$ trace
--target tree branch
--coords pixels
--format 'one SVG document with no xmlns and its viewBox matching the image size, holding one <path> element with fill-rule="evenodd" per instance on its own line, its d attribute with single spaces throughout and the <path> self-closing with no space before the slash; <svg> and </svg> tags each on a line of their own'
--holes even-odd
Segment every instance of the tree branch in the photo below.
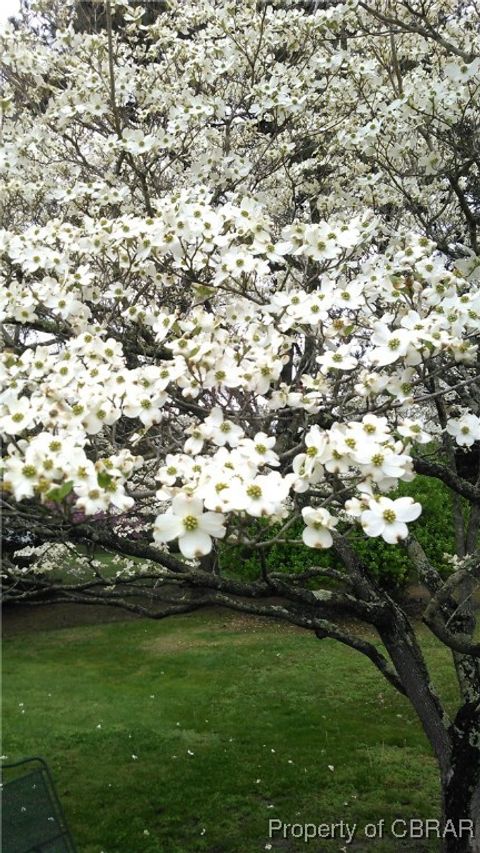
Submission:
<svg viewBox="0 0 480 853">
<path fill-rule="evenodd" d="M 413 460 L 414 469 L 418 473 L 433 477 L 442 481 L 455 492 L 465 498 L 473 504 L 480 505 L 480 488 L 461 477 L 450 469 L 444 466 L 416 456 Z"/>
</svg>

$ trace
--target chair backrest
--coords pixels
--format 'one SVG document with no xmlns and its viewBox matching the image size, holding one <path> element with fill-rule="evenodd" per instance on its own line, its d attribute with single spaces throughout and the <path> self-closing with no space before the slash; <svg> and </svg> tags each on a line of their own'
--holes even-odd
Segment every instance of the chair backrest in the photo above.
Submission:
<svg viewBox="0 0 480 853">
<path fill-rule="evenodd" d="M 42 758 L 32 757 L 14 763 L 2 764 L 2 853 L 76 853 L 76 849 L 65 819 L 48 766 Z"/>
</svg>

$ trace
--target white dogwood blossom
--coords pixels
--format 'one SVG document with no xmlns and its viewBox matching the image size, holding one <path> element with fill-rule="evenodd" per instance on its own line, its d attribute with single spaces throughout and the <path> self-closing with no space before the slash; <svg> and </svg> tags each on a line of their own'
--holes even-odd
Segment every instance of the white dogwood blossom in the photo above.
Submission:
<svg viewBox="0 0 480 853">
<path fill-rule="evenodd" d="M 321 508 L 317 509 L 310 507 L 304 507 L 302 510 L 302 516 L 306 526 L 302 533 L 302 538 L 305 544 L 309 547 L 322 549 L 331 547 L 334 540 L 330 531 L 337 525 L 338 520 L 331 515 L 328 510 Z"/>
<path fill-rule="evenodd" d="M 189 559 L 202 556 L 207 554 L 211 551 L 212 537 L 221 538 L 225 535 L 224 517 L 221 513 L 204 511 L 202 501 L 196 498 L 185 495 L 177 495 L 172 502 L 171 511 L 157 517 L 154 525 L 153 534 L 155 542 L 160 544 L 178 538 L 178 545 L 182 554 Z"/>
<path fill-rule="evenodd" d="M 219 538 L 249 539 L 249 525 L 306 517 L 305 543 L 331 544 L 329 505 L 360 519 L 368 536 L 404 535 L 409 512 L 386 496 L 426 466 L 431 443 L 470 449 L 480 440 L 478 377 L 480 282 L 476 222 L 477 167 L 465 141 L 476 124 L 474 92 L 480 83 L 476 29 L 446 16 L 445 35 L 435 41 L 431 69 L 428 34 L 401 26 L 392 42 L 368 9 L 354 0 L 339 4 L 232 4 L 225 1 L 174 2 L 149 13 L 111 0 L 117 11 L 113 31 L 79 32 L 74 3 L 54 8 L 54 36 L 41 42 L 33 33 L 30 17 L 1 34 L 3 79 L 0 179 L 6 214 L 0 228 L 5 346 L 0 359 L 0 429 L 5 441 L 3 472 L 6 501 L 24 502 L 73 525 L 87 516 L 100 525 L 131 517 L 139 530 L 152 532 L 161 545 L 176 540 L 185 557 L 207 554 Z M 374 523 L 379 507 L 401 515 Z M 386 59 L 395 50 L 398 61 L 393 75 Z M 359 511 L 369 493 L 370 507 Z"/>
<path fill-rule="evenodd" d="M 480 440 L 480 418 L 470 413 L 465 413 L 459 418 L 452 418 L 448 420 L 446 427 L 447 432 L 454 437 L 457 444 L 466 447 L 471 447 L 476 441 Z"/>
<path fill-rule="evenodd" d="M 373 537 L 380 536 L 389 544 L 395 544 L 408 536 L 407 522 L 411 522 L 417 519 L 421 513 L 422 509 L 419 503 L 414 502 L 412 498 L 405 497 L 394 500 L 384 497 L 369 500 L 369 509 L 362 511 L 360 518 L 362 527 L 366 534 Z"/>
</svg>

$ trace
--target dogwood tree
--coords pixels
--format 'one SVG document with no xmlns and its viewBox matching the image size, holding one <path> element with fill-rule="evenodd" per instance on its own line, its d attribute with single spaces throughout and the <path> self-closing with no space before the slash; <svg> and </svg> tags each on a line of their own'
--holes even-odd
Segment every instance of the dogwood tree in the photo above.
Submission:
<svg viewBox="0 0 480 853">
<path fill-rule="evenodd" d="M 294 623 L 322 638 L 331 637 L 365 655 L 414 707 L 439 764 L 445 851 L 480 850 L 480 676 L 472 595 L 478 582 L 480 391 L 479 125 L 480 45 L 477 2 L 384 0 L 317 2 L 278 0 L 171 0 L 162 4 L 92 3 L 82 18 L 82 4 L 33 0 L 1 37 L 2 311 L 4 338 L 0 424 L 4 437 L 3 482 L 4 523 L 8 531 L 27 531 L 37 537 L 35 576 L 11 553 L 5 559 L 5 597 L 33 604 L 49 601 L 106 602 L 157 618 L 214 604 Z M 348 535 L 355 527 L 398 548 L 405 547 L 430 595 L 422 621 L 450 649 L 461 698 L 450 717 L 435 689 L 410 618 L 364 566 Z M 422 505 L 395 489 L 421 473 L 449 487 L 457 544 L 449 577 L 443 576 L 414 537 Z M 312 549 L 331 549 L 343 564 L 286 572 L 267 570 L 266 553 L 278 541 L 295 545 L 290 529 L 302 518 L 302 542 Z M 222 568 L 222 546 L 227 541 L 261 554 L 259 578 L 249 583 Z M 87 565 L 90 572 L 60 585 L 49 576 L 64 548 L 72 569 Z M 112 577 L 94 557 L 99 547 L 114 553 L 118 572 Z M 366 624 L 379 636 L 380 647 L 354 627 Z"/>
</svg>

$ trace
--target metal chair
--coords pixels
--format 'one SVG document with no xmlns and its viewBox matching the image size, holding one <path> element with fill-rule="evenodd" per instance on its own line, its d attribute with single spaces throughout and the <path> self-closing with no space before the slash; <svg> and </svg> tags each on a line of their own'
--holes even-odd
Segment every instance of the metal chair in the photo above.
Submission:
<svg viewBox="0 0 480 853">
<path fill-rule="evenodd" d="M 52 776 L 45 761 L 37 756 L 15 762 L 2 764 L 2 853 L 76 853 L 76 848 L 67 825 L 55 788 Z"/>
</svg>

